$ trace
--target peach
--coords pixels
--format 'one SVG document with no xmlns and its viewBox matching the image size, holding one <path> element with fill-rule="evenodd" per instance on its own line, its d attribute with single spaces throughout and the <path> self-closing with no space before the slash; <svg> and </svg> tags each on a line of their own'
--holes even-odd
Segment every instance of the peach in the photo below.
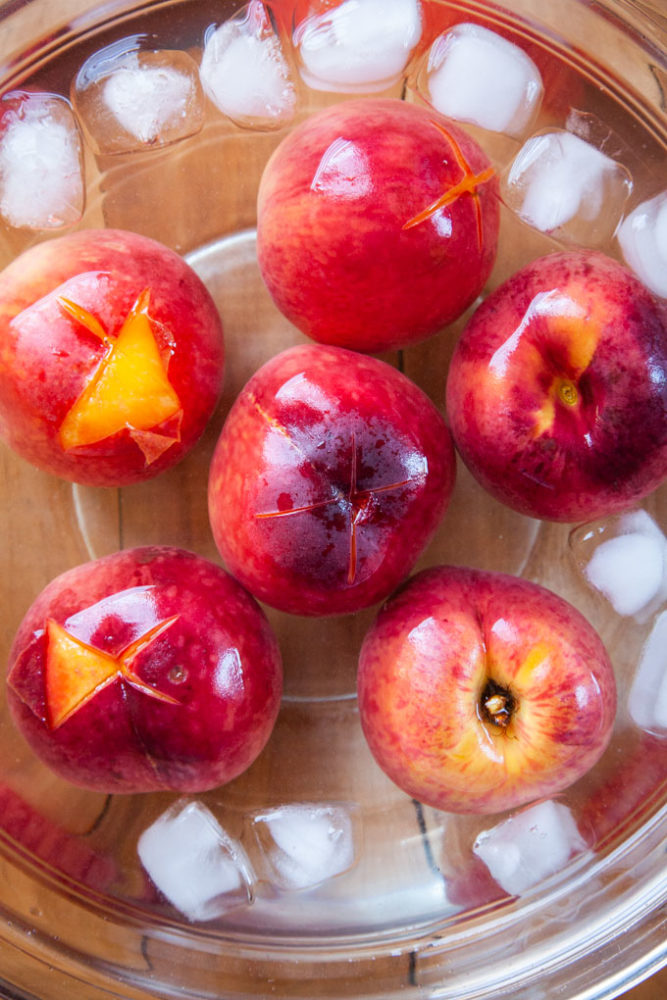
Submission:
<svg viewBox="0 0 667 1000">
<path fill-rule="evenodd" d="M 336 347 L 304 344 L 281 353 L 260 368 L 241 391 L 226 420 L 212 459 L 209 482 L 209 514 L 215 541 L 228 569 L 259 599 L 283 611 L 306 615 L 333 615 L 359 610 L 385 598 L 407 575 L 435 531 L 449 501 L 455 478 L 454 450 L 446 423 L 432 402 L 412 381 L 384 362 Z"/>
<path fill-rule="evenodd" d="M 524 514 L 543 519 L 570 522 L 596 519 L 624 510 L 658 487 L 667 474 L 667 330 L 662 312 L 649 292 L 621 265 L 597 252 L 573 251 L 544 256 L 523 268 L 493 293 L 473 315 L 456 346 L 447 377 L 447 414 L 457 449 L 473 475 L 494 497 Z"/>
<path fill-rule="evenodd" d="M 438 567 L 418 573 L 383 607 L 364 640 L 359 660 L 358 687 L 360 719 L 369 746 L 380 767 L 405 793 L 434 808 L 461 813 L 496 813 L 562 791 L 595 765 L 608 744 L 615 718 L 616 690 L 613 668 L 600 638 L 585 618 L 569 603 L 540 585 L 501 573 L 454 567 Z"/>
<path fill-rule="evenodd" d="M 302 331 L 316 341 L 368 352 L 377 352 L 406 345 L 431 336 L 462 314 L 482 290 L 495 258 L 499 219 L 497 180 L 488 158 L 471 137 L 435 111 L 394 99 L 360 99 L 341 103 L 315 114 L 284 139 L 267 164 L 258 191 L 257 255 L 263 278 L 278 308 Z"/>
<path fill-rule="evenodd" d="M 41 469 L 67 479 L 96 486 L 118 486 L 150 478 L 179 462 L 198 440 L 221 396 L 225 346 L 219 314 L 203 283 L 181 257 L 164 246 L 137 234 L 115 230 L 82 230 L 31 247 L 0 272 L 0 435 L 17 453 Z"/>
<path fill-rule="evenodd" d="M 260 608 L 247 592 L 218 566 L 194 554 L 169 547 L 144 547 L 116 553 L 65 571 L 45 588 L 25 615 L 10 651 L 7 691 L 12 717 L 32 748 L 48 767 L 74 784 L 102 791 L 127 793 L 156 790 L 201 791 L 228 782 L 248 768 L 266 744 L 278 712 L 282 687 L 282 667 L 277 642 Z"/>
</svg>

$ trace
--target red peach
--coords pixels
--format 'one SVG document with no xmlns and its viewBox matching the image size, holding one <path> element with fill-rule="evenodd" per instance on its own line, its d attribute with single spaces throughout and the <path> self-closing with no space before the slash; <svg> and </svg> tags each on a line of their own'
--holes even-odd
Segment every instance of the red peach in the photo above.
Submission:
<svg viewBox="0 0 667 1000">
<path fill-rule="evenodd" d="M 552 796 L 574 782 L 596 763 L 609 742 L 615 716 L 616 690 L 612 667 L 600 638 L 584 617 L 566 601 L 535 583 L 503 574 L 455 567 L 440 567 L 417 574 L 384 606 L 362 644 L 358 677 L 359 711 L 364 734 L 379 765 L 398 786 L 417 800 L 439 809 L 464 813 L 493 813 L 512 808 L 537 798 Z"/>
<path fill-rule="evenodd" d="M 264 365 L 241 391 L 226 420 L 212 460 L 209 484 L 209 513 L 215 541 L 229 570 L 259 599 L 281 610 L 304 615 L 327 615 L 353 612 L 385 598 L 407 575 L 435 531 L 451 495 L 455 473 L 454 453 L 449 432 L 437 408 L 413 382 L 384 362 L 335 347 L 304 345 L 283 352 Z"/>
<path fill-rule="evenodd" d="M 537 259 L 496 290 L 473 315 L 454 350 L 447 381 L 447 411 L 456 446 L 470 471 L 494 497 L 526 515 L 558 521 L 590 520 L 624 510 L 656 488 L 667 476 L 667 331 L 663 315 L 649 292 L 623 266 L 597 252 L 571 251 Z"/>
<path fill-rule="evenodd" d="M 179 255 L 146 237 L 118 230 L 85 230 L 38 244 L 15 259 L 0 275 L 0 436 L 21 456 L 46 471 L 77 482 L 100 486 L 118 486 L 152 477 L 179 461 L 199 438 L 218 401 L 222 386 L 224 351 L 221 323 L 215 306 L 203 283 Z"/>
<path fill-rule="evenodd" d="M 360 99 L 339 104 L 311 116 L 282 142 L 265 167 L 258 193 L 257 255 L 263 278 L 279 309 L 302 331 L 317 341 L 367 352 L 378 352 L 428 338 L 461 315 L 482 290 L 495 258 L 499 215 L 496 180 L 490 163 L 474 139 L 435 111 L 394 99 Z"/>
<path fill-rule="evenodd" d="M 241 586 L 219 567 L 191 553 L 168 547 L 146 547 L 125 551 L 73 568 L 52 581 L 40 594 L 21 623 L 10 653 L 7 691 L 13 718 L 30 745 L 47 766 L 74 784 L 109 792 L 138 792 L 162 789 L 196 792 L 227 782 L 247 769 L 266 744 L 278 713 L 283 675 L 277 642 L 260 608 Z"/>
</svg>

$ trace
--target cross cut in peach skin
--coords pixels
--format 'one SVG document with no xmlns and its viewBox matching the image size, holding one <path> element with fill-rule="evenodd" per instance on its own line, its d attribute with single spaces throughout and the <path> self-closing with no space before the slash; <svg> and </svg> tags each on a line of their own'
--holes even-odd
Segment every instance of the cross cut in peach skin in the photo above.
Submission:
<svg viewBox="0 0 667 1000">
<path fill-rule="evenodd" d="M 198 792 L 226 783 L 249 767 L 266 744 L 279 709 L 282 686 L 281 651 L 265 616 L 245 590 L 222 568 L 188 551 L 163 546 L 126 549 L 72 568 L 49 583 L 28 610 L 13 640 L 8 663 L 6 694 L 11 717 L 39 759 L 59 776 L 80 786 L 113 793 L 135 793 L 162 790 Z"/>
<path fill-rule="evenodd" d="M 451 204 L 464 195 L 469 195 L 473 198 L 476 221 L 477 242 L 480 250 L 483 246 L 483 219 L 478 188 L 496 175 L 493 167 L 489 166 L 478 172 L 474 173 L 455 139 L 449 130 L 439 123 L 433 121 L 433 125 L 449 142 L 456 162 L 461 169 L 462 173 L 461 179 L 449 188 L 436 200 L 425 209 L 410 219 L 403 225 L 403 229 L 410 229 L 420 224 L 433 216 L 439 210 Z"/>
<path fill-rule="evenodd" d="M 133 670 L 133 664 L 137 657 L 178 619 L 177 614 L 157 624 L 127 646 L 116 656 L 91 646 L 74 636 L 51 618 L 46 624 L 47 646 L 45 673 L 46 700 L 49 726 L 54 729 L 62 725 L 77 711 L 89 702 L 101 690 L 109 684 L 117 680 L 125 681 L 148 696 L 173 704 L 178 704 L 177 700 L 142 681 Z"/>
<path fill-rule="evenodd" d="M 336 495 L 302 506 L 256 514 L 257 519 L 275 518 L 310 512 L 335 504 L 342 507 L 349 520 L 349 566 L 347 576 L 348 584 L 353 585 L 357 578 L 357 568 L 358 556 L 357 537 L 358 527 L 369 514 L 373 498 L 378 494 L 399 490 L 413 482 L 414 477 L 366 489 L 358 489 L 357 482 L 359 459 L 355 435 L 353 431 L 352 436 L 350 483 L 346 496 L 337 492 Z"/>
<path fill-rule="evenodd" d="M 472 137 L 433 110 L 400 99 L 360 99 L 339 103 L 314 114 L 285 137 L 267 163 L 258 189 L 257 256 L 262 277 L 277 307 L 300 330 L 315 341 L 374 354 L 429 338 L 457 319 L 477 299 L 491 272 L 497 245 L 500 206 L 498 180 L 489 159 Z"/>
<path fill-rule="evenodd" d="M 95 317 L 82 307 L 64 297 L 59 298 L 61 308 L 88 331 L 101 340 L 105 347 L 105 352 L 89 382 L 66 415 L 60 428 L 59 439 L 65 451 L 96 443 L 126 428 L 130 431 L 149 464 L 179 439 L 178 429 L 175 435 L 152 433 L 147 437 L 145 433 L 172 417 L 183 416 L 180 401 L 171 384 L 152 330 L 149 314 L 150 292 L 146 288 L 132 307 L 116 338 L 109 337 Z"/>
<path fill-rule="evenodd" d="M 0 437 L 23 458 L 46 472 L 81 484 L 112 488 L 153 478 L 180 461 L 198 441 L 220 397 L 224 368 L 224 338 L 219 312 L 204 283 L 179 253 L 139 234 L 113 229 L 80 230 L 33 245 L 0 272 Z"/>
</svg>

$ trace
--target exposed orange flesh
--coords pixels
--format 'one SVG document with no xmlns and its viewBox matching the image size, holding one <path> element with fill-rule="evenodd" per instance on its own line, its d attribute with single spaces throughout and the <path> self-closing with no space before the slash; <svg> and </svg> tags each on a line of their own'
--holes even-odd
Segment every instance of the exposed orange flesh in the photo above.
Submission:
<svg viewBox="0 0 667 1000">
<path fill-rule="evenodd" d="M 474 199 L 478 245 L 481 250 L 483 243 L 483 224 L 478 189 L 483 184 L 489 181 L 495 174 L 494 168 L 490 166 L 475 175 L 471 169 L 460 148 L 453 137 L 441 124 L 433 122 L 434 126 L 444 135 L 451 145 L 457 163 L 462 171 L 462 175 L 459 181 L 448 189 L 429 206 L 406 222 L 403 226 L 403 230 L 415 227 L 430 218 L 439 210 L 456 201 L 463 195 L 468 194 Z"/>
<path fill-rule="evenodd" d="M 45 671 L 45 686 L 48 724 L 51 729 L 56 729 L 69 719 L 75 712 L 91 701 L 94 696 L 117 678 L 123 678 L 135 688 L 158 700 L 178 705 L 176 700 L 145 683 L 133 673 L 132 664 L 138 654 L 145 649 L 161 634 L 177 620 L 175 616 L 159 623 L 127 647 L 116 657 L 93 647 L 73 636 L 62 626 L 50 618 L 46 624 L 47 648 Z"/>
<path fill-rule="evenodd" d="M 54 729 L 66 721 L 75 710 L 92 698 L 95 693 L 107 685 L 118 674 L 118 666 L 114 659 L 101 651 L 92 648 L 72 637 L 56 622 L 49 620 L 47 627 L 48 642 L 45 674 L 46 696 L 49 725 Z"/>
<path fill-rule="evenodd" d="M 65 451 L 99 442 L 126 428 L 136 432 L 147 432 L 181 411 L 181 403 L 170 382 L 154 336 L 148 312 L 149 294 L 147 289 L 136 302 L 115 339 L 108 336 L 97 319 L 77 304 L 63 298 L 59 300 L 62 308 L 104 343 L 106 350 L 90 380 L 65 417 L 59 431 L 60 443 Z M 166 437 L 166 447 L 173 443 L 174 437 Z M 157 456 L 164 448 L 156 448 Z"/>
</svg>

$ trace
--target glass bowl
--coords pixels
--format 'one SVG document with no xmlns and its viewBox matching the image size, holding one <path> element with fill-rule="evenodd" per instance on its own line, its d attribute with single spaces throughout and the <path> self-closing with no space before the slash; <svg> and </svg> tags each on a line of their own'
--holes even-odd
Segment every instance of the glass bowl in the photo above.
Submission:
<svg viewBox="0 0 667 1000">
<path fill-rule="evenodd" d="M 239 998 L 264 996 L 498 998 L 611 998 L 667 963 L 665 940 L 667 735 L 655 711 L 660 681 L 652 651 L 664 636 L 664 582 L 630 613 L 592 583 L 588 567 L 597 549 L 620 533 L 642 535 L 665 547 L 667 489 L 664 485 L 627 517 L 582 526 L 544 523 L 518 515 L 491 499 L 460 465 L 452 506 L 417 568 L 447 562 L 501 570 L 539 581 L 575 603 L 598 629 L 613 657 L 620 704 L 611 744 L 595 769 L 558 797 L 500 816 L 453 816 L 424 806 L 399 791 L 377 768 L 362 737 L 355 695 L 358 647 L 378 608 L 333 619 L 304 619 L 266 609 L 283 651 L 286 690 L 274 735 L 254 766 L 231 784 L 200 795 L 108 796 L 72 787 L 46 770 L 23 742 L 0 703 L 0 988 L 17 997 Z M 624 220 L 664 192 L 667 23 L 657 3 L 521 0 L 412 3 L 365 8 L 374 25 L 365 55 L 339 72 L 326 57 L 337 3 L 271 1 L 260 34 L 281 49 L 288 99 L 271 110 L 229 105 L 204 72 L 204 50 L 226 22 L 243 35 L 258 13 L 235 1 L 11 0 L 0 4 L 0 93 L 24 89 L 57 97 L 74 130 L 84 186 L 62 208 L 27 222 L 7 207 L 7 163 L 0 162 L 0 265 L 33 244 L 72 229 L 105 226 L 132 230 L 160 240 L 183 255 L 208 285 L 224 322 L 227 358 L 224 396 L 200 443 L 179 466 L 146 483 L 114 490 L 77 486 L 35 470 L 2 446 L 2 648 L 5 661 L 17 626 L 34 597 L 53 577 L 71 566 L 125 547 L 155 543 L 181 546 L 218 561 L 206 511 L 206 472 L 220 428 L 237 392 L 265 359 L 306 339 L 277 311 L 261 281 L 255 254 L 256 191 L 265 162 L 288 129 L 317 109 L 365 92 L 435 105 L 442 42 L 464 24 L 482 26 L 530 55 L 545 89 L 522 123 L 498 130 L 471 111 L 453 112 L 484 146 L 506 186 L 510 167 L 531 135 L 569 132 L 608 157 L 633 180 L 623 201 L 604 204 L 602 231 L 580 221 L 544 233 L 504 196 L 498 258 L 485 294 L 531 258 L 566 245 L 589 243 L 642 270 L 622 236 Z M 179 66 L 195 88 L 183 116 L 165 119 L 134 80 L 140 121 L 106 116 L 101 84 L 131 60 L 157 70 Z M 384 357 L 415 380 L 442 409 L 447 360 L 468 314 L 429 341 Z M 540 838 L 534 861 L 518 878 L 491 868 L 477 846 L 493 837 L 502 851 L 526 851 L 526 835 Z M 191 860 L 194 896 L 169 888 L 170 863 L 154 870 L 149 845 L 154 837 Z M 207 878 L 222 880 L 208 910 L 200 900 Z"/>
</svg>

